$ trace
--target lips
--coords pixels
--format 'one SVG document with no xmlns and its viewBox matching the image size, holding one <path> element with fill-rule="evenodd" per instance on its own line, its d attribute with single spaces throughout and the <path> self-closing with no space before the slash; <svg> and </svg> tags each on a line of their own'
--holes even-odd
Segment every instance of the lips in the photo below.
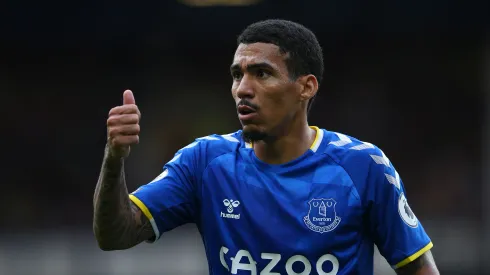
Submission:
<svg viewBox="0 0 490 275">
<path fill-rule="evenodd" d="M 255 109 L 251 107 L 244 105 L 239 105 L 237 109 L 238 110 L 238 114 L 239 120 L 243 121 L 241 122 L 246 122 L 251 120 L 257 116 L 257 113 Z"/>
<path fill-rule="evenodd" d="M 238 113 L 241 115 L 247 115 L 253 113 L 254 113 L 257 111 L 251 107 L 244 105 L 239 105 L 237 109 L 238 109 Z"/>
</svg>

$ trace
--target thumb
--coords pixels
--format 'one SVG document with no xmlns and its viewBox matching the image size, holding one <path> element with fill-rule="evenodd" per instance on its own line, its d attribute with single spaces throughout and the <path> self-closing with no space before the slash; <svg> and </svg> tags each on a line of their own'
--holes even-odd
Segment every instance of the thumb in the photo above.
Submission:
<svg viewBox="0 0 490 275">
<path fill-rule="evenodd" d="M 135 101 L 134 96 L 131 90 L 126 90 L 123 94 L 123 105 L 131 104 L 135 104 Z"/>
</svg>

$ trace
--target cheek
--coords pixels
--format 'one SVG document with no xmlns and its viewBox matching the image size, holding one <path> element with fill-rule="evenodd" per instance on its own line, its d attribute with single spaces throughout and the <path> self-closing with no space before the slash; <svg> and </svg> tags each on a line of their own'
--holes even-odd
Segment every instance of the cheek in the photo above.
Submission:
<svg viewBox="0 0 490 275">
<path fill-rule="evenodd" d="M 270 95 L 270 108 L 274 110 L 273 114 L 277 120 L 283 120 L 294 116 L 298 110 L 298 101 L 294 96 L 292 91 L 281 92 Z"/>
<path fill-rule="evenodd" d="M 268 103 L 268 105 L 274 109 L 279 110 L 283 109 L 288 106 L 286 106 L 288 101 L 286 95 L 287 97 L 287 94 L 283 92 L 279 91 L 273 91 L 275 92 L 266 93 L 265 96 Z"/>
<path fill-rule="evenodd" d="M 289 107 L 289 106 L 285 97 L 283 93 L 278 92 L 276 93 L 268 93 L 263 95 L 263 101 L 262 99 L 264 109 L 263 110 L 268 117 L 273 120 L 280 120 L 287 114 Z"/>
<path fill-rule="evenodd" d="M 237 84 L 232 84 L 231 93 L 232 97 L 236 100 L 237 98 L 237 94 L 235 85 Z"/>
</svg>

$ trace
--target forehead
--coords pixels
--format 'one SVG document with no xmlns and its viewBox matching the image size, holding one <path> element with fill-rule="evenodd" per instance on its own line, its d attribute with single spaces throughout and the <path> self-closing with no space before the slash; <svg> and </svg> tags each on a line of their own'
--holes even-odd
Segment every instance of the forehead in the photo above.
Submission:
<svg viewBox="0 0 490 275">
<path fill-rule="evenodd" d="M 237 49 L 234 56 L 233 64 L 237 64 L 241 67 L 256 63 L 267 63 L 279 69 L 285 67 L 285 61 L 286 54 L 281 53 L 280 49 L 277 45 L 266 43 L 253 43 L 251 44 L 240 44 Z"/>
</svg>

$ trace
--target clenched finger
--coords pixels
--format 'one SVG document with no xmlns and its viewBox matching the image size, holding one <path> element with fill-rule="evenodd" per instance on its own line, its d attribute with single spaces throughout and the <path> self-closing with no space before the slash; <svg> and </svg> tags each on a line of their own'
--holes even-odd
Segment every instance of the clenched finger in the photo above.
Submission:
<svg viewBox="0 0 490 275">
<path fill-rule="evenodd" d="M 129 125 L 121 125 L 113 127 L 108 128 L 108 136 L 112 138 L 118 136 L 131 135 L 135 135 L 139 134 L 140 130 L 140 126 L 137 124 L 131 124 Z"/>
<path fill-rule="evenodd" d="M 141 117 L 141 114 L 136 104 L 128 104 L 126 105 L 118 106 L 111 109 L 109 113 L 109 116 L 115 115 L 126 114 L 139 114 L 137 115 Z"/>
<path fill-rule="evenodd" d="M 137 124 L 139 121 L 139 116 L 136 114 L 124 114 L 122 115 L 113 115 L 108 118 L 107 123 L 108 126 L 112 126 L 128 124 Z"/>
</svg>

